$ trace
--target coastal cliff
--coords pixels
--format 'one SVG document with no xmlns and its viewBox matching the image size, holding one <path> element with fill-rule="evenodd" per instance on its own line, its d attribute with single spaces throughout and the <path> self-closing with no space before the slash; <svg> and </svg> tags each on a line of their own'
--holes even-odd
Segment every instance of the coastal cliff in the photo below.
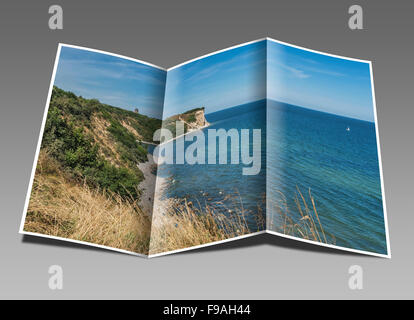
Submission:
<svg viewBox="0 0 414 320">
<path fill-rule="evenodd" d="M 171 131 L 174 138 L 177 135 L 176 130 L 176 122 L 184 122 L 184 134 L 194 131 L 199 130 L 205 127 L 210 126 L 205 117 L 205 107 L 200 108 L 195 108 L 187 111 L 183 113 L 172 116 L 168 118 L 163 121 L 162 127 L 167 129 Z"/>
<path fill-rule="evenodd" d="M 140 140 L 152 141 L 154 132 L 161 127 L 161 120 L 105 104 L 95 99 L 86 99 L 54 86 L 52 94 L 40 151 L 51 161 L 55 162 L 58 172 L 69 178 L 71 184 L 76 183 L 82 185 L 85 181 L 89 188 L 115 192 L 123 197 L 136 199 L 140 199 L 140 191 L 136 187 L 145 177 L 136 164 L 147 162 L 147 147 L 136 141 Z"/>
</svg>

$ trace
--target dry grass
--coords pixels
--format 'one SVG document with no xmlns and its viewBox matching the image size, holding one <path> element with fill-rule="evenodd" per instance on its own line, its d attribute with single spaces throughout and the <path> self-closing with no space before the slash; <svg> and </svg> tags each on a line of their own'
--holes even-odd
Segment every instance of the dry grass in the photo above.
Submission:
<svg viewBox="0 0 414 320">
<path fill-rule="evenodd" d="M 106 191 L 90 189 L 86 184 L 80 185 L 65 178 L 58 165 L 43 150 L 40 154 L 24 229 L 28 231 L 98 244 L 144 254 L 148 253 L 150 226 L 150 218 L 143 213 L 135 201 L 127 201 L 116 195 L 108 195 Z"/>
<path fill-rule="evenodd" d="M 43 150 L 41 149 L 24 228 L 27 231 L 93 243 L 148 255 L 151 235 L 151 253 L 165 252 L 226 239 L 250 233 L 246 218 L 246 213 L 239 198 L 239 206 L 235 196 L 231 209 L 222 202 L 218 201 L 204 207 L 196 206 L 184 200 L 170 200 L 166 212 L 162 214 L 154 214 L 152 229 L 150 217 L 142 211 L 137 201 L 128 201 L 106 191 L 92 189 L 85 184 L 80 184 L 70 180 L 55 161 Z M 258 217 L 258 224 L 264 225 L 263 217 L 261 213 Z M 229 200 L 228 196 L 223 200 Z"/>
<path fill-rule="evenodd" d="M 289 208 L 285 195 L 281 192 L 279 192 L 280 197 L 279 201 L 274 201 L 271 203 L 270 214 L 268 221 L 269 225 L 269 229 L 284 234 L 302 238 L 308 240 L 329 244 L 335 244 L 335 237 L 329 233 L 329 238 L 324 229 L 317 211 L 315 201 L 309 188 L 308 192 L 310 207 L 300 190 L 297 186 L 297 192 L 294 199 L 296 206 L 295 208 L 300 216 L 300 219 L 295 220 Z"/>
<path fill-rule="evenodd" d="M 204 204 L 188 202 L 184 199 L 171 199 L 164 202 L 162 209 L 156 209 L 151 222 L 151 217 L 143 212 L 137 201 L 127 200 L 103 190 L 90 189 L 87 185 L 72 181 L 49 155 L 43 149 L 40 154 L 24 229 L 27 231 L 88 242 L 144 254 L 153 254 L 191 247 L 244 235 L 263 229 L 265 224 L 263 209 L 266 198 L 259 204 L 256 212 L 245 211 L 240 195 L 225 196 L 222 201 L 210 201 L 206 199 Z M 273 214 L 268 220 L 270 229 L 285 234 L 323 243 L 334 243 L 334 237 L 327 235 L 321 223 L 314 200 L 309 189 L 309 206 L 298 188 L 295 200 L 297 210 L 301 219 L 294 220 L 286 202 L 286 198 L 281 194 L 281 200 L 270 210 Z M 247 216 L 256 218 L 257 230 L 250 230 L 246 218 Z"/>
<path fill-rule="evenodd" d="M 109 121 L 101 117 L 94 115 L 91 119 L 91 123 L 92 129 L 86 128 L 88 127 L 83 127 L 86 133 L 91 134 L 96 143 L 100 145 L 99 152 L 102 157 L 115 166 L 119 166 L 121 162 L 118 151 L 117 151 L 115 142 L 110 135 L 109 131 L 107 129 L 110 125 Z"/>
<path fill-rule="evenodd" d="M 137 140 L 141 140 L 143 139 L 140 133 L 134 128 L 130 125 L 130 121 L 133 121 L 129 118 L 128 117 L 126 122 L 124 119 L 121 123 L 125 128 L 137 138 Z"/>
<path fill-rule="evenodd" d="M 248 234 L 253 232 L 249 228 L 246 218 L 248 213 L 243 209 L 242 199 L 236 196 L 231 196 L 234 200 L 227 206 L 225 201 L 220 201 L 205 203 L 202 207 L 199 203 L 196 205 L 184 199 L 169 199 L 167 205 L 164 204 L 164 210 L 156 210 L 153 216 L 153 221 L 151 233 L 150 254 L 152 254 L 186 248 L 231 238 Z M 258 212 L 255 216 L 258 229 L 263 230 L 265 222 L 262 214 Z M 229 195 L 223 200 L 228 200 Z"/>
</svg>

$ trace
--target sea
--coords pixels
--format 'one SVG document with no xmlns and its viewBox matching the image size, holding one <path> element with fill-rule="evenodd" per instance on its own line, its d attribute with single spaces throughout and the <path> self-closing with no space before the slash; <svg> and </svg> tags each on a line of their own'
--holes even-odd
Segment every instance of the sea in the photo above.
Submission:
<svg viewBox="0 0 414 320">
<path fill-rule="evenodd" d="M 319 217 L 329 242 L 343 247 L 383 254 L 387 253 L 380 175 L 375 127 L 374 123 L 327 113 L 265 99 L 207 114 L 206 119 L 211 125 L 203 130 L 207 141 L 207 129 L 237 129 L 240 135 L 240 129 L 261 129 L 261 169 L 258 175 L 242 175 L 242 169 L 247 166 L 243 163 L 230 164 L 231 151 L 229 138 L 227 144 L 228 164 L 207 164 L 208 143 L 205 150 L 206 164 L 164 164 L 159 166 L 157 174 L 166 181 L 161 198 L 184 198 L 200 206 L 212 205 L 226 215 L 229 209 L 241 208 L 251 231 L 263 230 L 263 225 L 257 222 L 257 215 L 266 215 L 266 207 L 269 217 L 273 209 L 272 203 L 277 203 L 284 199 L 291 219 L 297 222 L 301 217 L 296 207 L 295 198 L 299 197 L 298 190 L 302 193 L 308 205 L 310 205 L 310 194 L 314 199 Z M 268 226 L 272 225 L 274 230 L 278 232 L 282 222 L 277 214 L 272 214 L 274 221 L 268 222 Z M 194 141 L 184 141 L 185 150 Z M 252 150 L 252 137 L 250 136 L 249 150 Z"/>
</svg>

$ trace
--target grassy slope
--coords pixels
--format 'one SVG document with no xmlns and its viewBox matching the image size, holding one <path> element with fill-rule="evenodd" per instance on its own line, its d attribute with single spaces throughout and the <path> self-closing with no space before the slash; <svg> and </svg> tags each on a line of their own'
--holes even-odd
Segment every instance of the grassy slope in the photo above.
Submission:
<svg viewBox="0 0 414 320">
<path fill-rule="evenodd" d="M 137 205 L 140 197 L 140 191 L 137 187 L 144 177 L 136 164 L 147 160 L 147 150 L 137 140 L 152 141 L 153 132 L 161 126 L 161 120 L 156 119 L 101 103 L 95 99 L 84 99 L 54 86 L 50 103 L 38 162 L 24 230 L 101 244 L 136 252 L 147 253 L 150 225 L 147 217 Z"/>
<path fill-rule="evenodd" d="M 140 210 L 136 200 L 122 198 L 121 196 L 96 188 L 92 188 L 86 184 L 77 183 L 72 180 L 70 175 L 63 171 L 61 165 L 44 150 L 41 150 L 35 176 L 28 210 L 24 227 L 26 231 L 83 241 L 112 247 L 143 254 L 148 254 L 150 230 L 150 218 Z"/>
<path fill-rule="evenodd" d="M 124 197 L 129 196 L 135 199 L 139 197 L 139 191 L 135 188 L 143 180 L 143 173 L 137 168 L 138 163 L 147 161 L 147 149 L 136 141 L 142 139 L 152 142 L 153 132 L 161 127 L 161 120 L 156 119 L 104 104 L 95 99 L 84 99 L 64 90 L 54 87 L 41 147 L 48 152 L 49 156 L 55 159 L 67 173 L 78 179 L 86 180 L 90 187 L 95 188 L 108 189 L 119 194 Z"/>
<path fill-rule="evenodd" d="M 139 191 L 136 187 L 143 177 L 136 164 L 146 160 L 146 152 L 136 140 L 152 141 L 153 132 L 161 126 L 162 121 L 103 104 L 94 99 L 85 99 L 55 87 L 52 95 L 24 228 L 27 231 L 94 243 L 144 254 L 149 253 L 151 222 L 149 216 L 139 206 Z M 159 216 L 153 229 L 155 237 L 151 252 L 160 252 L 224 239 L 249 232 L 244 220 L 239 217 L 228 218 L 211 210 L 202 212 L 189 207 L 185 202 L 174 205 L 163 217 Z M 182 116 L 189 120 L 197 110 L 191 110 Z"/>
<path fill-rule="evenodd" d="M 211 205 L 201 210 L 182 199 L 175 199 L 163 215 L 155 215 L 152 227 L 149 216 L 139 207 L 140 190 L 136 189 L 143 176 L 136 164 L 146 160 L 147 151 L 135 140 L 152 141 L 153 132 L 161 126 L 161 121 L 104 104 L 94 99 L 85 99 L 55 87 L 52 95 L 24 229 L 27 231 L 94 243 L 144 254 L 168 251 L 235 237 L 255 231 L 248 228 L 242 205 L 235 203 L 232 207 L 232 216 L 224 215 Z M 289 209 L 284 206 L 280 212 L 285 221 L 279 232 L 321 242 L 327 242 L 312 198 L 314 215 L 306 205 L 303 210 L 298 203 L 298 209 L 302 216 L 299 222 L 289 220 L 285 212 Z M 200 109 L 191 110 L 180 116 L 191 122 L 192 116 Z M 150 249 L 150 232 L 153 236 Z M 259 211 L 256 217 L 263 218 Z"/>
</svg>

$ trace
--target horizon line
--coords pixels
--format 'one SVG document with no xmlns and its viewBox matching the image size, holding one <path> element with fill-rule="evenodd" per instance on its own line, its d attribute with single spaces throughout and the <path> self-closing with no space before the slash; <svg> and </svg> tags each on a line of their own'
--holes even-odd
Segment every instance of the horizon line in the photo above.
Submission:
<svg viewBox="0 0 414 320">
<path fill-rule="evenodd" d="M 375 118 L 374 121 L 353 117 L 346 115 L 329 112 L 324 111 L 308 107 L 306 107 L 302 105 L 296 105 L 291 103 L 285 102 L 282 101 L 269 98 L 265 98 L 259 99 L 246 102 L 238 105 L 234 105 L 215 111 L 205 114 L 207 115 L 223 111 L 227 109 L 233 108 L 256 102 L 263 100 L 269 100 L 280 103 L 286 104 L 291 106 L 308 110 L 317 112 L 324 113 L 331 115 L 350 119 L 355 120 L 372 123 L 376 124 L 375 123 Z"/>
<path fill-rule="evenodd" d="M 207 115 L 223 111 L 227 109 L 233 108 L 260 101 L 263 100 L 270 100 L 275 102 L 280 103 L 286 104 L 291 106 L 308 110 L 314 111 L 345 118 L 366 122 L 373 123 L 375 124 L 375 119 L 372 121 L 340 114 L 323 111 L 316 109 L 312 108 L 281 101 L 265 97 L 265 98 L 250 101 L 242 103 L 243 104 L 234 105 L 215 111 L 205 114 Z M 81 95 L 79 95 L 72 91 L 64 89 L 54 84 L 52 86 L 64 91 L 69 92 L 74 94 L 78 97 L 88 100 L 92 100 L 93 99 L 97 100 L 102 104 L 110 106 L 116 108 L 134 113 L 134 111 L 129 109 L 117 106 L 100 101 L 98 98 L 87 98 Z M 160 120 L 166 120 L 162 118 L 164 117 L 159 118 L 143 113 L 138 113 L 147 117 Z M 179 113 L 171 115 L 173 116 L 178 115 L 183 113 Z M 187 110 L 187 111 L 192 109 L 192 107 Z M 164 114 L 164 107 L 163 112 Z"/>
</svg>

